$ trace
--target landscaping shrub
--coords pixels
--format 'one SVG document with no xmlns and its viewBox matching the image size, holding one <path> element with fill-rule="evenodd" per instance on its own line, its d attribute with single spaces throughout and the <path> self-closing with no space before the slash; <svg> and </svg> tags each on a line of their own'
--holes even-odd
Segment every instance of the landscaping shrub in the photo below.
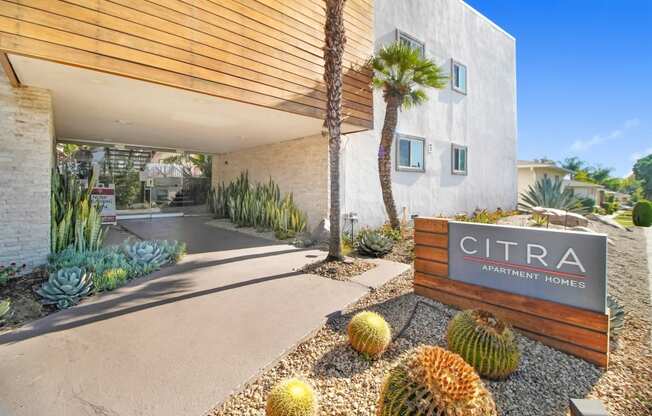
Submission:
<svg viewBox="0 0 652 416">
<path fill-rule="evenodd" d="M 461 356 L 468 363 L 476 369 L 480 375 L 493 379 L 504 379 L 518 367 L 520 355 L 512 331 L 508 325 L 487 312 L 476 310 L 466 310 L 458 313 L 451 321 L 448 327 L 447 336 L 448 348 Z"/>
<path fill-rule="evenodd" d="M 519 206 L 530 213 L 536 207 L 553 208 L 583 214 L 592 211 L 583 205 L 579 198 L 575 196 L 572 190 L 567 187 L 564 188 L 561 180 L 557 178 L 554 182 L 548 177 L 539 180 L 534 185 L 529 186 L 527 191 L 520 194 L 523 202 L 519 202 Z"/>
<path fill-rule="evenodd" d="M 584 207 L 587 211 L 588 212 L 593 212 L 594 209 L 596 204 L 594 199 L 589 197 L 584 197 L 580 198 L 579 202 L 583 208 Z"/>
<path fill-rule="evenodd" d="M 636 203 L 633 210 L 632 215 L 633 222 L 635 226 L 650 227 L 652 224 L 652 202 L 647 200 L 643 200 Z"/>
<path fill-rule="evenodd" d="M 390 371 L 383 384 L 378 405 L 377 416 L 400 416 L 404 415 L 417 416 L 497 416 L 496 406 L 490 393 L 485 387 L 474 369 L 458 355 L 435 346 L 422 346 L 412 351 L 407 358 Z"/>
<path fill-rule="evenodd" d="M 266 416 L 313 416 L 317 414 L 318 408 L 318 402 L 312 387 L 305 382 L 298 379 L 288 379 L 277 384 L 268 395 L 266 407 Z"/>
<path fill-rule="evenodd" d="M 250 184 L 247 172 L 243 172 L 238 178 L 227 185 L 219 184 L 217 188 L 210 191 L 209 200 L 209 207 L 217 218 L 227 218 L 237 225 L 243 227 L 253 227 L 261 231 L 272 230 L 279 239 L 291 238 L 306 229 L 307 219 L 305 214 L 297 208 L 293 200 L 292 194 L 287 194 L 282 197 L 278 186 L 271 178 L 267 184 Z"/>
<path fill-rule="evenodd" d="M 123 268 L 112 268 L 106 270 L 102 273 L 93 275 L 93 285 L 95 292 L 110 291 L 115 289 L 125 284 L 129 276 L 129 272 Z"/>
<path fill-rule="evenodd" d="M 356 249 L 360 254 L 373 257 L 380 257 L 386 254 L 392 250 L 395 241 L 379 232 L 381 231 L 370 229 L 362 229 L 356 237 L 356 243 L 355 245 Z"/>
<path fill-rule="evenodd" d="M 54 273 L 51 273 L 48 280 L 36 292 L 43 298 L 41 303 L 48 304 L 55 304 L 60 309 L 65 309 L 79 302 L 79 300 L 90 293 L 93 281 L 91 276 L 85 269 L 76 267 L 62 269 Z"/>
<path fill-rule="evenodd" d="M 81 183 L 73 173 L 67 170 L 60 172 L 56 168 L 52 173 L 51 198 L 51 253 L 57 253 L 72 245 L 78 251 L 96 250 L 101 247 L 104 237 L 100 216 L 101 208 L 91 202 L 91 192 L 97 180 L 97 174 L 95 170 L 88 182 L 88 187 L 84 189 Z"/>
<path fill-rule="evenodd" d="M 381 315 L 370 311 L 363 311 L 355 315 L 351 320 L 347 329 L 350 344 L 356 350 L 373 358 L 379 358 L 388 346 L 391 340 L 391 330 L 389 325 Z"/>
<path fill-rule="evenodd" d="M 510 216 L 514 215 L 518 212 L 510 211 L 505 211 L 498 209 L 494 212 L 483 209 L 475 212 L 470 216 L 466 214 L 459 214 L 455 216 L 455 221 L 469 222 L 491 224 L 495 224 L 501 219 Z"/>
<path fill-rule="evenodd" d="M 15 261 L 8 266 L 0 266 L 0 285 L 6 284 L 8 280 L 16 276 L 22 272 L 26 267 L 26 265 L 17 266 Z"/>
<path fill-rule="evenodd" d="M 619 303 L 615 298 L 608 294 L 607 299 L 607 303 L 610 313 L 609 317 L 610 323 L 609 330 L 610 328 L 610 337 L 615 338 L 620 332 L 624 324 L 624 319 L 625 315 L 623 307 Z"/>
</svg>

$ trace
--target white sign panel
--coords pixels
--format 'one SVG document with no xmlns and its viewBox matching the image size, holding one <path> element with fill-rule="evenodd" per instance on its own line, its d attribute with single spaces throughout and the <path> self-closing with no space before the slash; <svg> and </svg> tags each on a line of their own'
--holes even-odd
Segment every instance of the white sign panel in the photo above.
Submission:
<svg viewBox="0 0 652 416">
<path fill-rule="evenodd" d="M 95 204 L 99 204 L 101 207 L 102 224 L 109 224 L 113 225 L 117 224 L 116 209 L 115 190 L 112 184 L 110 187 L 94 187 L 91 193 L 91 201 Z"/>
</svg>

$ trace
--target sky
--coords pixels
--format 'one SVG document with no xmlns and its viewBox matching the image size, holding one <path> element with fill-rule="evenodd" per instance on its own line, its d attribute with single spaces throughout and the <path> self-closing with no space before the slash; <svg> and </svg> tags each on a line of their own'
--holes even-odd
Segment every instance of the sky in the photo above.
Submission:
<svg viewBox="0 0 652 416">
<path fill-rule="evenodd" d="M 652 153 L 652 0 L 467 0 L 465 1 L 515 37 L 517 50 L 518 150 L 519 159 L 547 158 L 558 161 L 568 157 L 576 156 L 594 165 L 613 168 L 613 176 L 628 176 L 636 158 Z"/>
</svg>

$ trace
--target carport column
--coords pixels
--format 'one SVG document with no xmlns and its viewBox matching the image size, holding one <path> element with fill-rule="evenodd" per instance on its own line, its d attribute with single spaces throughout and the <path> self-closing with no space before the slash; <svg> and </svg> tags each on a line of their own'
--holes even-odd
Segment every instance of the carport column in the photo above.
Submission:
<svg viewBox="0 0 652 416">
<path fill-rule="evenodd" d="M 29 268 L 45 263 L 50 248 L 50 191 L 51 171 L 54 159 L 54 135 L 52 97 L 48 90 L 23 86 L 14 89 L 0 70 L 0 265 L 6 265 L 11 262 L 26 263 Z"/>
</svg>

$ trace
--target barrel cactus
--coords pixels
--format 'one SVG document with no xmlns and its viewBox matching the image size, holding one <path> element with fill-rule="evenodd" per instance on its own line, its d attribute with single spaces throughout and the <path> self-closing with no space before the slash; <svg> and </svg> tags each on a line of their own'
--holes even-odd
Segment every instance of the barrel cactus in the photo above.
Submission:
<svg viewBox="0 0 652 416">
<path fill-rule="evenodd" d="M 497 416 L 496 406 L 490 393 L 485 387 L 474 369 L 458 355 L 436 346 L 422 346 L 410 352 L 408 356 L 389 372 L 382 387 L 377 412 L 377 416 L 397 416 L 401 415 L 420 416 Z"/>
<path fill-rule="evenodd" d="M 461 356 L 483 376 L 492 379 L 503 379 L 517 369 L 519 362 L 520 354 L 515 341 L 514 335 L 509 325 L 498 319 L 488 312 L 477 310 L 469 310 L 458 313 L 449 323 L 447 335 L 448 348 Z"/>
<path fill-rule="evenodd" d="M 0 322 L 4 321 L 7 317 L 9 317 L 11 309 L 11 303 L 10 299 L 5 299 L 7 300 L 0 301 Z"/>
<path fill-rule="evenodd" d="M 350 344 L 356 350 L 373 358 L 377 358 L 385 351 L 391 340 L 391 330 L 389 325 L 381 315 L 370 311 L 363 311 L 355 315 L 351 320 L 347 329 Z"/>
<path fill-rule="evenodd" d="M 92 277 L 84 268 L 72 267 L 70 268 L 65 268 L 50 274 L 49 279 L 36 292 L 43 298 L 42 303 L 47 304 L 55 304 L 60 309 L 65 309 L 75 304 L 83 297 L 89 294 L 92 288 Z"/>
<path fill-rule="evenodd" d="M 140 266 L 149 269 L 156 269 L 165 264 L 170 262 L 170 253 L 166 250 L 167 246 L 160 241 L 156 240 L 148 240 L 124 244 L 124 250 L 125 254 Z"/>
<path fill-rule="evenodd" d="M 310 385 L 303 381 L 298 379 L 288 379 L 276 385 L 271 391 L 267 399 L 266 412 L 266 416 L 312 416 L 317 414 L 318 407 L 318 403 L 314 392 Z"/>
<path fill-rule="evenodd" d="M 368 231 L 362 233 L 357 244 L 357 249 L 360 254 L 375 257 L 383 256 L 392 250 L 394 243 L 392 239 L 387 237 L 376 231 Z"/>
</svg>

